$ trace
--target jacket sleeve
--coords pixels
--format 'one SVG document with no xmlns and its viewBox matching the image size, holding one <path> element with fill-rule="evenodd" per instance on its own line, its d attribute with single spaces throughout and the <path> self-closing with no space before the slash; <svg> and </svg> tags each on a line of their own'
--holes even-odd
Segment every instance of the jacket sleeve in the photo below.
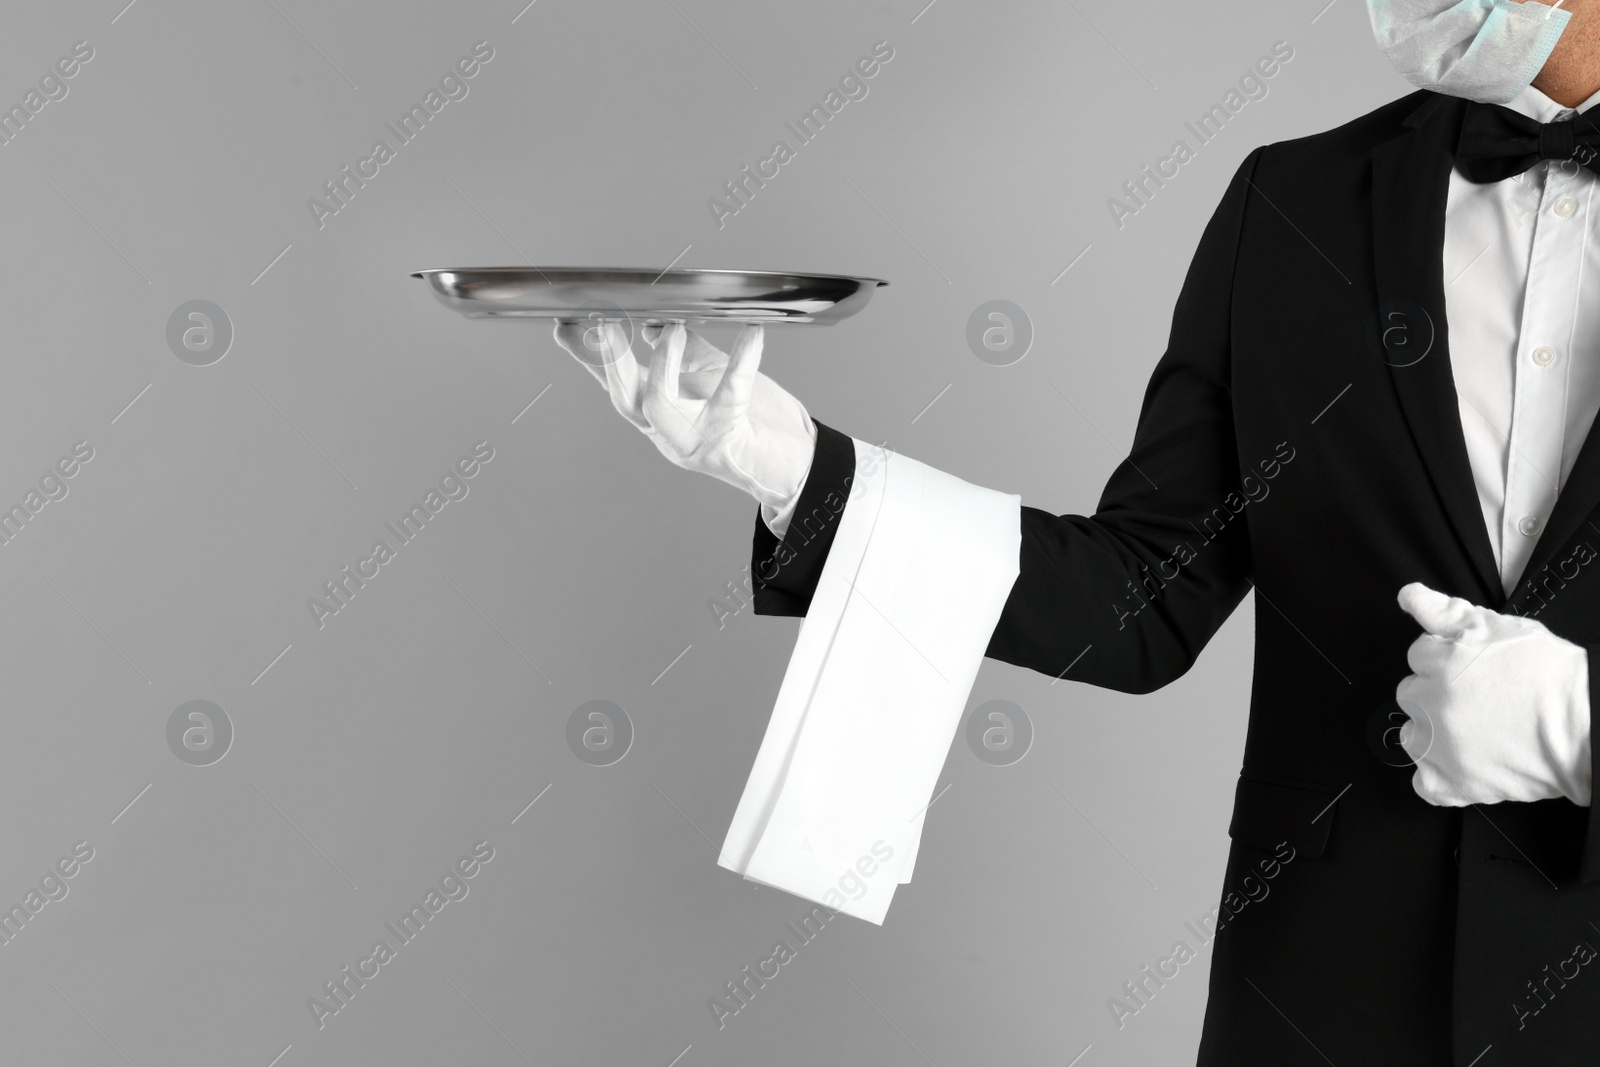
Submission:
<svg viewBox="0 0 1600 1067">
<path fill-rule="evenodd" d="M 1600 645 L 1590 645 L 1585 648 L 1587 657 L 1591 719 L 1590 753 L 1591 769 L 1591 798 L 1579 868 L 1579 883 L 1588 884 L 1600 882 L 1600 818 L 1595 814 L 1600 807 L 1600 798 L 1595 787 L 1600 786 L 1600 756 L 1593 731 L 1593 712 L 1600 707 Z"/>
<path fill-rule="evenodd" d="M 1203 235 L 1174 310 L 1168 346 L 1148 383 L 1130 455 L 1112 473 L 1094 515 L 1056 515 L 1034 508 L 1022 508 L 1020 572 L 986 651 L 991 658 L 1125 692 L 1151 692 L 1182 675 L 1250 588 L 1249 541 L 1233 415 L 1231 347 L 1234 267 L 1259 148 L 1245 159 Z M 757 613 L 804 615 L 848 497 L 854 457 L 850 438 L 819 423 L 817 452 L 791 528 L 781 544 L 758 520 L 752 569 Z"/>
<path fill-rule="evenodd" d="M 766 526 L 758 510 L 752 549 L 753 606 L 757 614 L 805 616 L 849 497 L 855 469 L 854 443 L 850 437 L 815 420 L 817 435 L 812 463 L 784 538 L 780 541 Z"/>
</svg>

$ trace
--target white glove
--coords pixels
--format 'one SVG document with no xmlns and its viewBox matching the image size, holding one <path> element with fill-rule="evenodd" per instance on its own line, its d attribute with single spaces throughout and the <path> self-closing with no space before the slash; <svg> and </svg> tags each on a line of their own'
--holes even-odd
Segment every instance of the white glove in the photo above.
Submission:
<svg viewBox="0 0 1600 1067">
<path fill-rule="evenodd" d="M 602 327 L 586 323 L 557 323 L 555 341 L 582 362 L 607 389 L 616 409 L 647 436 L 661 453 L 678 466 L 714 476 L 749 493 L 762 504 L 763 519 L 786 526 L 812 462 L 816 427 L 799 401 L 758 370 L 765 331 L 757 324 L 743 328 L 729 356 L 681 323 L 644 327 L 639 334 L 654 351 L 643 371 L 636 361 L 621 323 L 609 322 Z"/>
<path fill-rule="evenodd" d="M 1401 588 L 1398 604 L 1428 631 L 1410 646 L 1407 663 L 1415 673 L 1400 681 L 1395 697 L 1413 719 L 1401 730 L 1400 743 L 1416 765 L 1412 788 L 1427 802 L 1441 806 L 1525 802 L 1564 797 L 1583 807 L 1591 800 L 1590 721 L 1587 651 L 1558 637 L 1534 619 L 1504 615 L 1433 590 L 1418 582 Z"/>
</svg>

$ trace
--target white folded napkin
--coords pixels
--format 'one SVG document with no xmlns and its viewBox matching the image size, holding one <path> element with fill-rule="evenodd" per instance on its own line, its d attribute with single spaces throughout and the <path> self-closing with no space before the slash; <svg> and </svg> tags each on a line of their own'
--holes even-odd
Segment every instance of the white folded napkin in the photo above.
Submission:
<svg viewBox="0 0 1600 1067">
<path fill-rule="evenodd" d="M 992 633 L 1018 572 L 1021 498 L 980 487 L 857 439 L 855 480 L 753 767 L 725 841 L 719 865 L 841 912 L 881 925 L 897 884 L 909 881 L 927 807 Z"/>
</svg>

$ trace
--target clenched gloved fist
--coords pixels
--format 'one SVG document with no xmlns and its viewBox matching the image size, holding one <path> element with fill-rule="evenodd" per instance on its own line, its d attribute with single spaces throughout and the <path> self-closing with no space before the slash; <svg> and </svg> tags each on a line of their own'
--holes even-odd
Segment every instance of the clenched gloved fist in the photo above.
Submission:
<svg viewBox="0 0 1600 1067">
<path fill-rule="evenodd" d="M 643 370 L 636 361 L 628 337 L 618 322 L 603 323 L 557 323 L 555 341 L 584 364 L 607 389 L 616 409 L 647 436 L 662 454 L 678 466 L 712 475 L 753 495 L 762 505 L 763 518 L 772 526 L 782 511 L 784 525 L 808 473 L 814 450 L 816 427 L 799 401 L 758 370 L 765 335 L 760 325 L 745 326 L 727 355 L 681 323 L 642 327 L 640 337 L 654 350 Z"/>
<path fill-rule="evenodd" d="M 1414 673 L 1399 682 L 1395 697 L 1413 719 L 1401 732 L 1400 743 L 1416 765 L 1412 788 L 1426 801 L 1443 807 L 1507 801 L 1529 802 L 1562 797 L 1587 807 L 1591 799 L 1591 774 L 1588 658 L 1585 649 L 1558 637 L 1534 619 L 1504 615 L 1433 590 L 1418 582 L 1401 588 L 1398 603 L 1427 631 L 1409 647 L 1408 663 Z"/>
</svg>

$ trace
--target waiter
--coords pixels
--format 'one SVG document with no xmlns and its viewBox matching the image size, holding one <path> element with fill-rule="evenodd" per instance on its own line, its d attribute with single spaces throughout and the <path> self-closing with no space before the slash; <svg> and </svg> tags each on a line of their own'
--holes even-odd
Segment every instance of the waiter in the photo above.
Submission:
<svg viewBox="0 0 1600 1067">
<path fill-rule="evenodd" d="M 1600 397 L 1600 126 L 1584 116 L 1600 98 L 1600 2 L 1371 1 L 1378 43 L 1419 91 L 1330 132 L 1256 149 L 1245 159 L 1203 235 L 1175 309 L 1169 345 L 1150 378 L 1130 456 L 1113 472 L 1094 515 L 1059 515 L 1021 507 L 1018 570 L 985 652 L 998 660 L 1125 692 L 1151 692 L 1182 675 L 1245 595 L 1259 593 L 1249 728 L 1233 814 L 1227 886 L 1292 849 L 1268 906 L 1246 911 L 1216 938 L 1201 1065 L 1544 1065 L 1600 1062 L 1600 826 L 1591 820 L 1590 713 L 1600 672 L 1600 438 L 1589 435 Z M 606 328 L 599 360 L 581 326 L 558 326 L 556 338 L 606 385 L 616 407 L 673 461 L 743 487 L 762 503 L 753 546 L 758 613 L 806 615 L 849 503 L 859 442 L 810 418 L 800 403 L 757 370 L 763 335 L 747 327 L 727 356 L 677 324 L 644 333 L 654 351 L 641 367 L 617 327 Z"/>
</svg>

